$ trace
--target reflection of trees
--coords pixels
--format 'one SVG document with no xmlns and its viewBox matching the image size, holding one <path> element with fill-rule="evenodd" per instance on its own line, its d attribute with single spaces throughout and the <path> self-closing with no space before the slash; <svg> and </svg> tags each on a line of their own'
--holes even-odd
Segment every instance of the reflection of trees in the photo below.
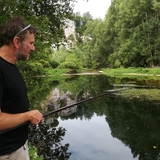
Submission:
<svg viewBox="0 0 160 160">
<path fill-rule="evenodd" d="M 62 141 L 64 136 L 65 136 L 65 129 L 60 127 L 61 128 L 56 129 L 56 128 L 51 125 L 53 124 L 48 124 L 45 122 L 42 123 L 35 127 L 36 126 L 32 126 L 30 130 L 29 141 L 34 146 L 38 148 L 38 156 L 39 154 L 42 158 L 43 156 L 43 160 L 52 160 L 50 159 L 59 160 L 68 160 L 70 156 L 70 152 L 69 154 L 67 151 L 69 147 L 69 144 L 62 145 L 61 142 Z M 56 121 L 55 123 L 57 123 Z"/>
<path fill-rule="evenodd" d="M 100 94 L 106 90 L 111 88 L 111 86 L 108 82 L 108 78 L 106 76 L 102 75 L 98 76 L 92 75 L 88 76 L 77 76 L 71 79 L 64 81 L 58 85 L 58 87 L 60 90 L 65 92 L 69 90 L 73 95 L 76 95 L 78 91 L 78 94 L 87 92 L 88 93 L 92 96 Z M 79 98 L 78 100 L 80 100 Z"/>
<path fill-rule="evenodd" d="M 112 96 L 106 96 L 102 98 L 93 101 L 87 102 L 78 106 L 76 114 L 74 114 L 68 117 L 63 117 L 60 119 L 74 119 L 78 118 L 83 119 L 91 119 L 95 112 L 99 116 L 106 115 L 106 120 L 110 127 L 112 136 L 118 138 L 123 143 L 130 148 L 133 155 L 133 157 L 139 157 L 139 160 L 160 160 L 160 136 L 159 138 L 160 132 L 160 109 L 158 104 L 153 102 L 137 99 L 129 99 L 115 96 L 111 95 Z"/>
<path fill-rule="evenodd" d="M 29 136 L 29 140 L 33 146 L 36 146 L 38 150 L 38 155 L 42 156 L 44 160 L 56 159 L 60 160 L 61 159 L 65 160 L 69 159 L 70 153 L 67 152 L 68 148 L 69 148 L 69 144 L 62 146 L 61 141 L 63 136 L 65 136 L 65 129 L 61 128 L 57 129 L 55 127 L 58 122 L 57 121 L 53 123 L 49 123 L 47 122 L 51 120 L 46 118 L 46 122 L 43 123 L 38 125 L 38 127 L 31 127 L 31 131 Z M 79 101 L 83 99 L 88 98 L 88 91 L 94 96 L 101 92 L 100 89 L 102 85 L 101 81 L 105 81 L 106 83 L 106 79 L 103 75 L 102 77 L 98 76 L 98 77 L 91 76 L 89 77 L 78 77 L 78 79 L 71 79 L 68 83 L 67 81 L 63 83 L 58 85 L 58 88 L 61 88 L 64 92 L 70 90 L 73 94 L 74 95 L 78 94 L 78 95 L 77 99 Z M 32 80 L 28 82 L 29 96 L 31 104 L 33 107 L 38 108 L 40 102 L 44 100 L 46 97 L 47 93 L 49 93 L 51 89 L 54 85 L 55 83 L 51 83 L 45 82 L 45 79 L 37 79 L 39 80 L 35 81 Z M 79 106 L 78 112 L 77 110 L 78 115 L 73 113 L 70 117 L 71 118 L 79 117 L 87 119 L 89 119 L 93 116 L 94 112 L 93 112 L 95 104 L 95 103 L 90 102 Z M 97 85 L 97 87 L 92 87 L 90 86 L 94 86 Z M 75 98 L 75 96 L 74 96 L 70 98 Z M 77 94 L 77 90 L 79 90 L 79 91 Z M 75 86 L 75 82 L 76 80 L 76 84 Z M 92 109 L 91 111 L 91 107 L 92 105 Z M 95 83 L 100 82 L 97 84 Z"/>
<path fill-rule="evenodd" d="M 106 86 L 105 89 L 112 87 L 108 84 L 108 80 L 104 75 L 98 76 L 93 76 L 95 75 L 92 76 L 83 76 L 73 77 L 65 81 L 57 86 L 58 89 L 60 93 L 64 93 L 59 97 L 59 102 L 57 106 L 64 107 L 65 105 L 69 105 L 67 102 L 67 97 L 68 97 L 66 93 L 69 93 L 70 91 L 70 97 L 68 98 L 71 98 L 70 102 L 76 103 L 76 99 L 78 102 L 88 98 L 96 96 L 100 94 L 104 93 L 104 82 Z M 95 106 L 99 106 L 98 105 L 95 99 L 94 101 L 92 101 L 84 103 L 83 104 L 78 106 L 76 114 L 74 114 L 74 108 L 70 108 L 73 110 L 68 110 L 63 111 L 63 113 L 58 115 L 69 115 L 71 111 L 72 114 L 69 116 L 61 118 L 64 119 L 72 119 L 81 117 L 79 118 L 82 119 L 91 119 L 91 118 L 94 114 L 96 108 L 99 109 Z M 51 105 L 50 109 L 53 110 L 56 105 L 58 101 L 55 103 L 51 103 Z M 50 98 L 55 100 L 58 98 L 54 97 L 52 97 Z"/>
<path fill-rule="evenodd" d="M 104 97 L 91 101 L 78 105 L 77 112 L 70 115 L 70 116 L 60 118 L 65 119 L 91 119 L 95 112 L 99 116 L 106 115 L 106 120 L 110 127 L 112 136 L 117 138 L 123 142 L 127 146 L 132 150 L 133 157 L 139 157 L 139 160 L 156 160 L 160 159 L 160 137 L 159 139 L 160 131 L 160 108 L 156 103 L 143 100 L 135 99 L 129 99 L 120 97 L 110 96 L 104 96 Z M 65 137 L 65 129 L 58 129 L 54 128 L 58 124 L 57 120 L 56 122 L 47 124 L 41 124 L 38 129 L 36 128 L 32 128 L 30 136 L 30 140 L 32 144 L 38 147 L 38 153 L 43 156 L 45 160 L 52 159 L 59 159 L 63 157 L 69 157 L 70 154 L 67 152 L 69 145 L 67 144 L 63 146 L 61 144 L 61 140 L 64 135 Z M 102 93 L 106 90 L 111 88 L 110 82 L 112 84 L 114 83 L 114 79 L 109 79 L 104 76 L 79 76 L 65 81 L 56 85 L 60 90 L 65 92 L 69 90 L 73 94 L 72 99 L 75 99 L 75 95 L 78 95 L 76 100 L 80 101 L 91 96 L 93 97 Z M 35 103 L 39 104 L 38 99 L 41 100 L 45 99 L 46 93 L 50 92 L 51 88 L 55 83 L 51 85 L 40 81 L 35 81 L 34 83 L 32 82 L 29 89 L 31 89 L 32 93 L 28 94 L 32 97 L 30 99 Z M 42 91 L 39 85 L 39 84 L 42 84 Z M 33 85 L 35 90 L 32 90 Z M 48 86 L 46 90 L 45 85 Z M 55 115 L 58 117 L 58 114 Z M 124 81 L 128 81 L 127 79 Z"/>
<path fill-rule="evenodd" d="M 54 87 L 58 85 L 60 83 L 57 81 L 53 81 L 52 79 L 46 78 L 27 78 L 29 79 L 25 82 L 27 83 L 28 95 L 30 103 L 31 108 L 34 109 L 32 108 L 37 108 L 42 109 L 38 107 L 40 106 L 39 105 L 42 100 L 43 102 L 43 100 L 49 93 L 52 89 Z"/>
<path fill-rule="evenodd" d="M 160 142 L 160 115 L 159 117 L 160 110 L 159 106 L 155 103 L 143 100 L 143 101 L 136 99 L 132 99 L 134 100 L 119 98 L 118 97 L 113 100 L 113 103 L 108 106 L 106 110 L 106 114 L 107 118 L 106 119 L 111 129 L 111 133 L 113 137 L 115 137 L 122 141 L 126 146 L 130 147 L 133 154 L 133 157 L 139 157 L 139 160 L 159 160 L 160 158 L 160 150 L 159 146 Z"/>
</svg>

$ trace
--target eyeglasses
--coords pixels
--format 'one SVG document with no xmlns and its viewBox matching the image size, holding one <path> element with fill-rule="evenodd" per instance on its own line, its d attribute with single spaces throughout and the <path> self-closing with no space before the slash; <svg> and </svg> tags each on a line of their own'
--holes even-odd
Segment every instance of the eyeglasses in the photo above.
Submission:
<svg viewBox="0 0 160 160">
<path fill-rule="evenodd" d="M 15 37 L 30 27 L 31 27 L 31 24 L 30 24 L 18 32 L 15 36 Z"/>
</svg>

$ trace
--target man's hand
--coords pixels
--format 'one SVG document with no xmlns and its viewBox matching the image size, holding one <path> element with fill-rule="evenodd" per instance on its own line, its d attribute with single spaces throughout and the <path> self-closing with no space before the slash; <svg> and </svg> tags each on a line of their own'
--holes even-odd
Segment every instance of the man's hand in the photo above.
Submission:
<svg viewBox="0 0 160 160">
<path fill-rule="evenodd" d="M 31 124 L 35 125 L 39 123 L 43 120 L 43 115 L 38 111 L 40 110 L 32 110 L 28 112 L 29 120 Z"/>
</svg>

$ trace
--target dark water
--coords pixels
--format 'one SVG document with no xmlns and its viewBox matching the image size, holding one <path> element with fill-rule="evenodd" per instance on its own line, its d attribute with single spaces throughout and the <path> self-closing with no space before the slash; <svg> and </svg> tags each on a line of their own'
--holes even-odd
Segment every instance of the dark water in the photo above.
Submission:
<svg viewBox="0 0 160 160">
<path fill-rule="evenodd" d="M 145 99 L 131 99 L 111 94 L 97 99 L 80 104 L 66 111 L 60 112 L 46 118 L 44 122 L 37 127 L 31 127 L 30 143 L 38 148 L 38 154 L 42 156 L 44 160 L 56 159 L 61 160 L 160 160 L 160 147 L 159 149 L 160 141 L 160 101 L 149 101 Z M 42 83 L 38 80 L 38 85 L 32 90 L 30 87 L 30 96 L 37 90 L 36 96 L 31 98 L 30 99 L 33 107 L 41 106 L 40 109 L 43 108 L 43 112 L 47 112 L 59 107 L 63 107 L 67 104 L 74 103 L 103 93 L 107 90 L 114 89 L 114 84 L 131 83 L 131 79 L 123 79 L 121 80 L 99 75 L 90 76 L 80 76 L 70 77 L 65 81 L 58 82 L 53 81 Z M 55 96 L 51 99 L 57 99 L 57 101 L 48 100 L 49 95 Z M 42 93 L 36 89 L 42 87 Z M 50 84 L 47 88 L 43 88 L 46 84 Z M 143 82 L 143 85 L 148 83 Z"/>
</svg>

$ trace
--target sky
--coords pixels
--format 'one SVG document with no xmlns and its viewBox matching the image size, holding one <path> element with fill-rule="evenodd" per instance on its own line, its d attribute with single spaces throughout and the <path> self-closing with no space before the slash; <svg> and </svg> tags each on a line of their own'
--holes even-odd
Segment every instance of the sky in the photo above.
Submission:
<svg viewBox="0 0 160 160">
<path fill-rule="evenodd" d="M 83 16 L 83 13 L 87 12 L 91 12 L 89 13 L 93 16 L 94 20 L 95 18 L 99 18 L 104 19 L 105 17 L 105 15 L 108 9 L 111 4 L 111 0 L 90 0 L 87 2 L 86 2 L 87 0 L 77 0 L 78 2 L 79 3 L 75 3 L 74 12 L 80 12 Z"/>
</svg>

